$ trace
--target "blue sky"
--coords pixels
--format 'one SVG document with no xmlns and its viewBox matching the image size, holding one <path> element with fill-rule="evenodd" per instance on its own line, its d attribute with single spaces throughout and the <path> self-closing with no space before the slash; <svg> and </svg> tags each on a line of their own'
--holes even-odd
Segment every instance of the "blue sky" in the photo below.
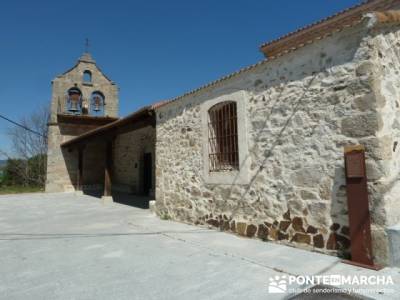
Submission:
<svg viewBox="0 0 400 300">
<path fill-rule="evenodd" d="M 100 1 L 79 1 L 75 0 L 61 1 L 24 1 L 15 0 L 0 2 L 0 112 L 15 120 L 29 114 L 38 106 L 49 102 L 51 94 L 51 80 L 74 64 L 83 51 L 85 38 L 90 38 L 90 51 L 100 67 L 120 88 L 120 115 L 124 116 L 142 106 L 159 100 L 171 98 L 262 59 L 258 47 L 263 43 L 360 2 L 355 0 L 310 0 L 304 1 L 292 0 L 270 1 L 236 0 L 195 0 Z M 8 149 L 9 143 L 5 131 L 11 125 L 0 119 L 0 149 Z"/>
</svg>

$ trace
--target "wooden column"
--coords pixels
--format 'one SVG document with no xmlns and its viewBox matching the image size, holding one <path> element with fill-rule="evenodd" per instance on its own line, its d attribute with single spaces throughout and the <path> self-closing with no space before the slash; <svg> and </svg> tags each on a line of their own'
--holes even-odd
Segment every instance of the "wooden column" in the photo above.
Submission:
<svg viewBox="0 0 400 300">
<path fill-rule="evenodd" d="M 77 189 L 78 191 L 82 191 L 83 183 L 83 152 L 84 148 L 83 147 L 79 147 L 78 150 L 78 162 L 77 179 Z"/>
<path fill-rule="evenodd" d="M 113 142 L 110 140 L 106 142 L 106 146 L 105 165 L 105 170 L 104 189 L 104 196 L 111 196 L 112 180 L 112 170 L 113 166 L 112 151 Z"/>
</svg>

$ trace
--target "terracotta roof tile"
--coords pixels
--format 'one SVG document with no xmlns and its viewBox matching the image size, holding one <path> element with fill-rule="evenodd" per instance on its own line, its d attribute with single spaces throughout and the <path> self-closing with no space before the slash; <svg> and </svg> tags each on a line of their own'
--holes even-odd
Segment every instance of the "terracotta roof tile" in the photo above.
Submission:
<svg viewBox="0 0 400 300">
<path fill-rule="evenodd" d="M 325 35 L 347 27 L 353 26 L 361 21 L 364 14 L 370 12 L 390 9 L 395 5 L 400 5 L 400 0 L 370 0 L 344 10 L 333 15 L 301 28 L 269 42 L 265 43 L 259 47 L 266 57 L 273 56 L 281 52 L 294 47 L 294 46 L 302 43 L 306 43 L 311 40 L 319 39 Z"/>
<path fill-rule="evenodd" d="M 377 22 L 380 23 L 400 23 L 400 11 L 398 10 L 387 10 L 389 11 L 379 12 L 374 12 L 373 14 L 375 17 Z"/>
</svg>

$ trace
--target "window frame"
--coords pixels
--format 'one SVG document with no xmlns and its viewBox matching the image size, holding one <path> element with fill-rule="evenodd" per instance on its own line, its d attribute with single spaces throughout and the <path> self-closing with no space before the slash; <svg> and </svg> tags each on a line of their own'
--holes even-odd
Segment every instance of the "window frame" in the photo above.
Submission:
<svg viewBox="0 0 400 300">
<path fill-rule="evenodd" d="M 202 132 L 203 148 L 203 175 L 206 183 L 211 184 L 248 184 L 249 180 L 250 158 L 248 149 L 246 106 L 247 93 L 244 91 L 236 91 L 229 94 L 222 95 L 205 101 L 201 105 Z M 210 170 L 210 164 L 209 157 L 210 153 L 209 144 L 209 109 L 222 102 L 236 102 L 236 111 L 237 117 L 236 121 L 237 127 L 238 163 L 239 168 L 235 169 L 215 172 Z"/>
<path fill-rule="evenodd" d="M 208 109 L 208 134 L 209 156 L 209 172 L 223 172 L 235 170 L 239 170 L 239 161 L 237 122 L 237 105 L 235 101 L 225 101 L 216 104 Z"/>
<path fill-rule="evenodd" d="M 85 84 L 92 84 L 93 76 L 91 71 L 89 70 L 84 70 L 82 74 L 82 82 Z M 85 80 L 86 74 L 89 76 L 89 81 Z"/>
</svg>

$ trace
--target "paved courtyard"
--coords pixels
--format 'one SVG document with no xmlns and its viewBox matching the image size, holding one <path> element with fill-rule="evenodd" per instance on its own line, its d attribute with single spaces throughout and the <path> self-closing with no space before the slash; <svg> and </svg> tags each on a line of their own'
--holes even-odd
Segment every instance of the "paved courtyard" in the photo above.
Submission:
<svg viewBox="0 0 400 300">
<path fill-rule="evenodd" d="M 268 294 L 269 279 L 273 276 L 330 274 L 365 275 L 391 275 L 396 285 L 388 287 L 396 292 L 373 293 L 368 296 L 380 299 L 397 299 L 400 292 L 400 280 L 399 269 L 389 268 L 376 272 L 342 264 L 337 258 L 280 245 L 242 238 L 231 234 L 159 219 L 147 210 L 116 203 L 104 205 L 98 198 L 71 194 L 31 194 L 21 195 L 0 196 L 0 299 L 288 299 L 290 294 Z"/>
</svg>

